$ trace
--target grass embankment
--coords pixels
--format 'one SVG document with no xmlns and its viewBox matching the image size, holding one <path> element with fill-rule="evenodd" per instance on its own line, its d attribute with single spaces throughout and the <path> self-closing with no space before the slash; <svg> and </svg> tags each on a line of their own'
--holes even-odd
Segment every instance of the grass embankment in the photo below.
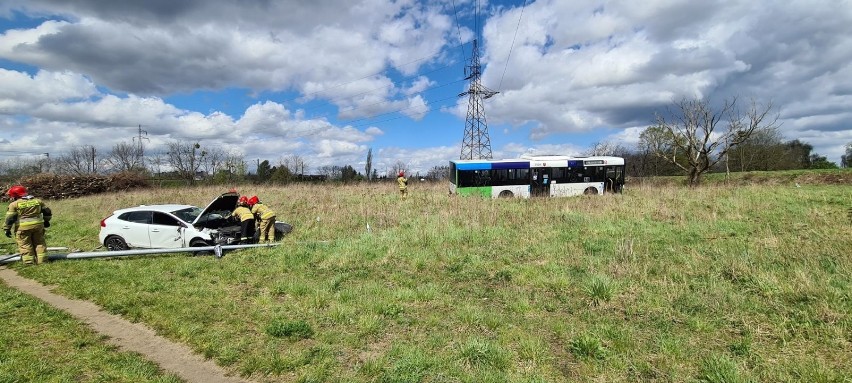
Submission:
<svg viewBox="0 0 852 383">
<path fill-rule="evenodd" d="M 756 185 L 771 186 L 820 185 L 852 185 L 852 168 L 844 169 L 808 169 L 777 171 L 761 171 L 722 173 L 708 173 L 702 176 L 703 185 L 722 186 L 752 186 Z M 665 176 L 663 177 L 649 177 L 628 179 L 628 183 L 659 186 L 668 185 L 687 185 L 687 179 L 682 176 Z"/>
<path fill-rule="evenodd" d="M 176 376 L 162 373 L 156 365 L 133 353 L 121 352 L 115 347 L 107 344 L 103 338 L 68 315 L 23 293 L 0 284 L 0 317 L 2 324 L 0 331 L 0 382 L 181 382 Z"/>
<path fill-rule="evenodd" d="M 710 186 L 693 190 L 677 187 L 632 187 L 623 195 L 527 200 L 491 200 L 446 196 L 446 185 L 411 184 L 409 199 L 401 202 L 393 185 L 252 187 L 239 191 L 257 195 L 297 229 L 277 248 L 229 253 L 222 259 L 181 255 L 57 262 L 43 266 L 17 269 L 21 274 L 55 286 L 59 293 L 92 301 L 131 320 L 143 322 L 169 338 L 184 343 L 231 370 L 257 381 L 425 382 L 705 381 L 712 382 L 780 381 L 841 382 L 852 376 L 852 227 L 847 211 L 852 205 L 852 190 L 847 186 Z M 51 202 L 55 217 L 48 244 L 90 250 L 97 246 L 98 222 L 112 209 L 140 204 L 178 201 L 203 205 L 223 189 L 200 188 L 129 193 Z"/>
</svg>

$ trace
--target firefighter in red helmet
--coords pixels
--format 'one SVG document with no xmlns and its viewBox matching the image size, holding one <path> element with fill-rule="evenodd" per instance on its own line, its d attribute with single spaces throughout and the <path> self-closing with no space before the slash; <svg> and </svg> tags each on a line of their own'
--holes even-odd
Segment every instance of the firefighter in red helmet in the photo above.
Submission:
<svg viewBox="0 0 852 383">
<path fill-rule="evenodd" d="M 240 196 L 235 209 L 230 215 L 240 221 L 241 233 L 240 243 L 249 243 L 253 240 L 255 231 L 255 225 L 256 225 L 254 216 L 248 206 L 248 198 L 245 196 Z"/>
<path fill-rule="evenodd" d="M 248 201 L 249 206 L 257 221 L 259 221 L 259 242 L 269 243 L 275 240 L 275 231 L 274 224 L 276 220 L 276 213 L 270 208 L 261 202 L 257 196 L 253 196 Z"/>
<path fill-rule="evenodd" d="M 405 177 L 404 171 L 399 171 L 397 180 L 400 192 L 403 199 L 407 198 L 407 181 L 408 181 Z"/>
<path fill-rule="evenodd" d="M 24 264 L 42 263 L 46 262 L 46 251 L 45 228 L 50 226 L 50 221 L 52 217 L 51 211 L 44 202 L 28 194 L 27 189 L 21 185 L 15 185 L 10 188 L 7 193 L 12 200 L 5 215 L 4 230 L 7 237 L 12 238 L 12 228 L 15 227 L 15 239 Z"/>
</svg>

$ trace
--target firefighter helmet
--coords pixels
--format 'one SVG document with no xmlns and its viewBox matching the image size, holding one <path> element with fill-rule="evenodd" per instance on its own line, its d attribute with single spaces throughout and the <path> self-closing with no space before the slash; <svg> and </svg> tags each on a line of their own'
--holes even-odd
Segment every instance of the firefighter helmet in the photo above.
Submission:
<svg viewBox="0 0 852 383">
<path fill-rule="evenodd" d="M 26 195 L 27 195 L 27 190 L 24 186 L 20 185 L 14 185 L 9 189 L 7 193 L 10 197 L 14 199 L 16 198 L 20 198 Z"/>
<path fill-rule="evenodd" d="M 237 203 L 239 205 L 244 206 L 248 205 L 248 198 L 245 196 L 240 196 Z"/>
<path fill-rule="evenodd" d="M 398 175 L 398 177 L 404 177 L 404 172 L 402 171 L 400 171 Z"/>
<path fill-rule="evenodd" d="M 259 203 L 259 198 L 256 196 L 252 196 L 252 197 L 248 199 L 248 204 L 249 206 L 253 206 L 258 203 Z"/>
</svg>

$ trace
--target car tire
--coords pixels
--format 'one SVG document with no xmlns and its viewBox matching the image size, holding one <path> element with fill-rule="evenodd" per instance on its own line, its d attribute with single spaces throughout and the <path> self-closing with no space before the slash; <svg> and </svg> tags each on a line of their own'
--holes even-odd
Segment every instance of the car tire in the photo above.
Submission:
<svg viewBox="0 0 852 383">
<path fill-rule="evenodd" d="M 584 190 L 584 194 L 587 195 L 593 195 L 598 194 L 598 190 L 596 188 L 592 187 L 589 187 Z"/>
<path fill-rule="evenodd" d="M 206 247 L 211 246 L 208 242 L 202 239 L 198 238 L 191 240 L 190 243 L 190 247 Z M 208 251 L 199 251 L 191 253 L 194 255 L 201 255 L 212 254 L 212 252 Z"/>
<path fill-rule="evenodd" d="M 104 245 L 108 251 L 117 251 L 128 250 L 129 248 L 125 240 L 121 237 L 117 235 L 111 235 L 106 237 L 104 241 Z"/>
<path fill-rule="evenodd" d="M 504 190 L 500 192 L 498 196 L 500 198 L 513 198 L 514 196 L 513 192 L 509 190 Z"/>
</svg>

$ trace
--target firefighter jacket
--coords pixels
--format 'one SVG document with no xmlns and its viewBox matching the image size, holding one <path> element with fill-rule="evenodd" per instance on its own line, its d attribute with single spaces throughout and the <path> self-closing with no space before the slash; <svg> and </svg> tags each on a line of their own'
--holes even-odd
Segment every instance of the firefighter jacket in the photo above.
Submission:
<svg viewBox="0 0 852 383">
<path fill-rule="evenodd" d="M 4 230 L 10 230 L 13 225 L 17 225 L 18 230 L 44 224 L 44 222 L 49 222 L 52 216 L 51 211 L 40 199 L 28 195 L 10 203 L 5 217 Z"/>
<path fill-rule="evenodd" d="M 258 202 L 251 209 L 251 211 L 258 219 L 263 220 L 274 218 L 276 214 L 273 210 L 263 204 Z"/>
<path fill-rule="evenodd" d="M 406 189 L 407 183 L 407 179 L 404 177 L 398 177 L 397 181 L 398 181 L 400 191 Z"/>
<path fill-rule="evenodd" d="M 254 219 L 254 216 L 251 211 L 247 207 L 243 206 L 239 206 L 230 214 L 234 217 L 238 218 L 240 222 L 243 222 L 252 219 Z"/>
</svg>

